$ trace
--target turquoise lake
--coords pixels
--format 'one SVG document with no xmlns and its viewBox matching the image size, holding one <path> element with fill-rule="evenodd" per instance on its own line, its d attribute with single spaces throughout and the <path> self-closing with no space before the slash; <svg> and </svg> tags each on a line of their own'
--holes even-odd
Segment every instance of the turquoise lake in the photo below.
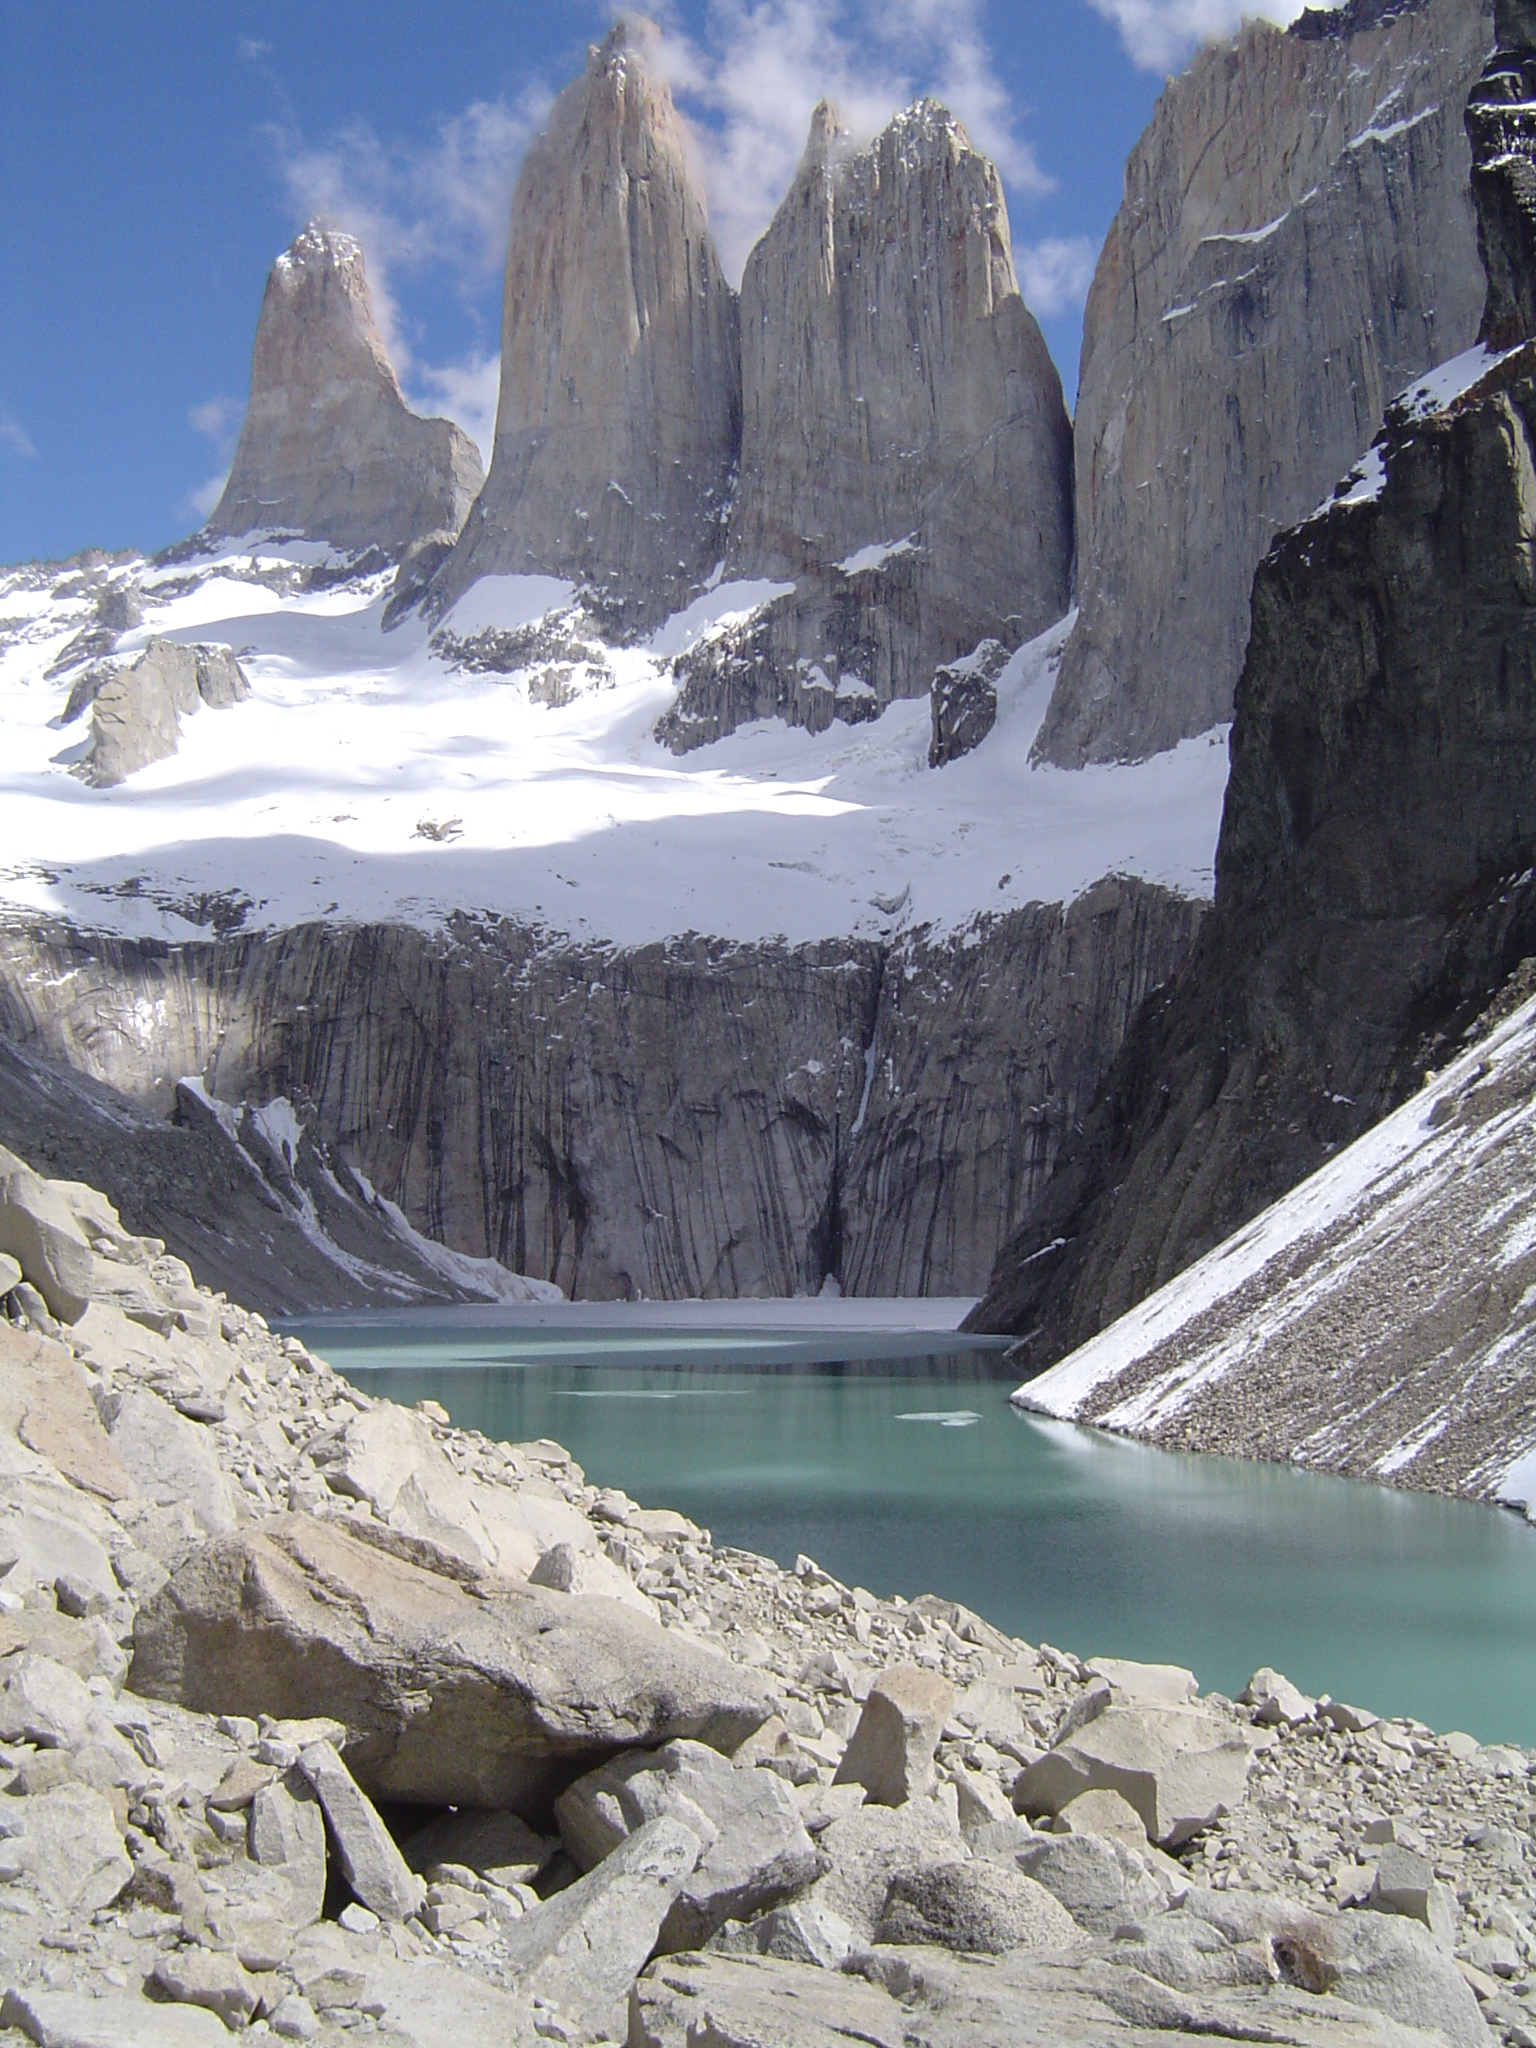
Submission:
<svg viewBox="0 0 1536 2048">
<path fill-rule="evenodd" d="M 1160 1452 L 1022 1415 L 1007 1400 L 1015 1381 L 997 1349 L 938 1331 L 755 1325 L 702 1308 L 663 1315 L 579 1305 L 556 1311 L 480 1310 L 318 1317 L 286 1324 L 365 1390 L 408 1405 L 431 1396 L 460 1424 L 508 1441 L 552 1437 L 570 1449 L 594 1484 L 620 1486 L 644 1505 L 677 1507 L 727 1542 L 791 1563 L 803 1551 L 840 1579 L 881 1594 L 934 1592 L 960 1600 L 1008 1632 L 1077 1652 L 1187 1663 L 1205 1688 L 1234 1693 L 1258 1665 L 1273 1664 L 1305 1689 L 1480 1737 L 1536 1745 L 1536 1529 L 1511 1513 L 1262 1465 Z"/>
</svg>

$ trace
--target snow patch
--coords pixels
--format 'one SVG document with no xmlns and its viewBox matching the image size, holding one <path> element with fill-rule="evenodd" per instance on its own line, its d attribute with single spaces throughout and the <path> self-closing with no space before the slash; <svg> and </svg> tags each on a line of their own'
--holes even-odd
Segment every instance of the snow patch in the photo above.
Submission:
<svg viewBox="0 0 1536 2048">
<path fill-rule="evenodd" d="M 575 594 L 575 584 L 553 576 L 531 575 L 487 575 L 474 582 L 441 621 L 442 628 L 456 637 L 466 637 L 487 630 L 510 632 L 526 627 L 570 603 Z"/>
<path fill-rule="evenodd" d="M 1262 1341 L 1329 1297 L 1385 1241 L 1398 1220 L 1419 1212 L 1433 1190 L 1461 1178 L 1536 1114 L 1536 1107 L 1519 1094 L 1507 1110 L 1464 1122 L 1456 1114 L 1464 1094 L 1496 1084 L 1501 1073 L 1521 1071 L 1536 1049 L 1536 1001 L 1531 1001 L 1446 1067 L 1415 1096 L 1242 1229 L 1050 1370 L 1014 1391 L 1018 1407 L 1071 1422 L 1093 1408 L 1096 1422 L 1133 1432 L 1165 1422 L 1245 1364 Z M 1440 1402 L 1379 1458 L 1374 1469 L 1384 1478 L 1402 1470 L 1445 1431 L 1448 1409 Z M 1093 1398 L 1166 1344 L 1172 1364 L 1156 1360 L 1144 1382 L 1104 1411 Z M 1262 1310 L 1216 1323 L 1216 1335 L 1194 1333 L 1194 1324 L 1220 1304 L 1229 1304 L 1253 1280 Z M 1535 1449 L 1503 1474 L 1500 1498 L 1536 1498 Z M 1505 1338 L 1473 1362 L 1472 1373 L 1495 1369 L 1513 1340 Z"/>
<path fill-rule="evenodd" d="M 377 1193 L 366 1175 L 354 1167 L 349 1170 L 365 1201 L 386 1218 L 397 1235 L 414 1251 L 422 1262 L 461 1289 L 490 1301 L 516 1303 L 554 1303 L 566 1300 L 560 1286 L 516 1274 L 493 1259 L 460 1254 L 417 1231 L 398 1205 Z"/>
<path fill-rule="evenodd" d="M 914 540 L 910 536 L 895 540 L 866 544 L 835 565 L 843 574 L 851 576 L 880 569 L 890 560 L 902 555 L 919 551 Z"/>
<path fill-rule="evenodd" d="M 247 544 L 172 575 L 140 561 L 122 572 L 146 593 L 139 633 L 231 644 L 251 683 L 252 697 L 231 711 L 186 721 L 178 752 L 111 790 L 91 790 L 55 761 L 69 678 L 44 679 L 82 620 L 65 575 L 40 611 L 32 604 L 38 569 L 0 571 L 0 619 L 29 603 L 26 632 L 0 642 L 0 908 L 126 937 L 181 942 L 207 932 L 212 902 L 253 932 L 307 922 L 398 922 L 436 932 L 457 912 L 509 917 L 554 937 L 641 946 L 692 931 L 742 943 L 881 937 L 890 926 L 876 899 L 904 902 L 909 921 L 954 935 L 1030 902 L 1068 902 L 1110 872 L 1209 897 L 1226 776 L 1225 732 L 1202 736 L 1143 763 L 1064 772 L 1029 760 L 1073 614 L 1012 655 L 997 678 L 998 718 L 986 744 L 935 775 L 926 765 L 932 725 L 926 694 L 817 734 L 768 718 L 679 757 L 656 742 L 654 725 L 677 701 L 670 652 L 790 591 L 787 583 L 721 583 L 666 625 L 650 647 L 604 646 L 604 686 L 550 706 L 498 676 L 453 668 L 415 615 L 382 632 L 389 576 L 362 575 L 307 591 L 286 587 L 283 557 L 257 558 Z M 483 578 L 448 617 L 452 629 L 532 620 L 573 594 L 558 578 Z M 863 682 L 842 678 L 843 703 L 876 710 Z M 459 822 L 453 839 L 420 837 L 422 820 Z M 804 686 L 840 687 L 811 671 Z"/>
<path fill-rule="evenodd" d="M 738 579 L 726 583 L 717 576 L 704 592 L 682 611 L 668 618 L 649 640 L 648 651 L 661 660 L 677 658 L 714 633 L 748 622 L 753 614 L 779 598 L 793 593 L 794 583 L 760 579 Z"/>
<path fill-rule="evenodd" d="M 1406 423 L 1425 419 L 1447 408 L 1473 388 L 1486 374 L 1515 351 L 1495 352 L 1478 343 L 1406 388 L 1388 407 L 1389 417 Z"/>
</svg>

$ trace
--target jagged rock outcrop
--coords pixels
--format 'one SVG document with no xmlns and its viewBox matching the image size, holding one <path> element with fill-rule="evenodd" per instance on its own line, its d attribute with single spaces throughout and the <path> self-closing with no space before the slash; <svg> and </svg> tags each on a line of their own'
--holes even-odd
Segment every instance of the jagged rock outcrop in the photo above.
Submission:
<svg viewBox="0 0 1536 2048">
<path fill-rule="evenodd" d="M 413 1235 L 400 1217 L 305 1134 L 294 1143 L 271 1118 L 219 1104 L 182 1085 L 149 1106 L 0 1039 L 0 1131 L 9 1145 L 59 1179 L 114 1188 L 130 1234 L 162 1241 L 172 1266 L 218 1289 L 238 1286 L 252 1306 L 265 1313 L 447 1301 L 528 1298 L 542 1291 L 509 1272 L 455 1257 Z"/>
<path fill-rule="evenodd" d="M 395 556 L 426 534 L 459 529 L 483 479 L 479 453 L 462 430 L 448 420 L 420 418 L 407 407 L 375 320 L 360 244 L 352 237 L 312 221 L 274 265 L 268 279 L 254 349 L 250 399 L 228 481 L 206 531 L 218 538 L 271 529 L 292 533 L 350 551 L 374 547 Z"/>
<path fill-rule="evenodd" d="M 1276 534 L 1307 514 L 1370 442 L 1394 393 L 1474 340 L 1485 293 L 1467 190 L 1466 98 L 1491 45 L 1491 0 L 1423 0 L 1307 16 L 1291 33 L 1250 22 L 1233 42 L 1208 46 L 1165 92 L 1127 167 L 1125 199 L 1104 247 L 1087 307 L 1075 434 L 1079 615 L 1036 751 L 1060 765 L 1145 756 L 1228 718 L 1247 641 L 1252 573 Z"/>
<path fill-rule="evenodd" d="M 1536 7 L 1528 0 L 1498 0 L 1495 12 L 1496 50 L 1469 97 L 1466 120 L 1473 161 L 1472 192 L 1478 218 L 1479 250 L 1489 286 L 1479 338 L 1496 349 L 1508 348 L 1536 333 Z"/>
<path fill-rule="evenodd" d="M 679 666 L 684 693 L 662 732 L 679 749 L 713 738 L 745 719 L 776 712 L 818 729 L 835 716 L 858 718 L 929 687 L 935 668 L 995 636 L 1011 648 L 1057 620 L 1067 608 L 1072 557 L 1071 437 L 1058 374 L 1017 286 L 1001 179 L 948 110 L 926 99 L 896 117 L 867 150 L 855 150 L 829 105 L 818 107 L 797 178 L 746 265 L 741 302 L 743 424 L 740 472 L 726 558 L 726 576 L 795 582 L 739 645 L 713 645 Z"/>
<path fill-rule="evenodd" d="M 63 718 L 67 725 L 89 702 L 92 729 L 74 771 L 94 787 L 113 787 L 148 765 L 175 755 L 181 740 L 181 719 L 203 708 L 226 709 L 250 697 L 249 681 L 231 650 L 225 646 L 179 643 L 155 636 L 134 663 L 111 674 L 93 673 L 86 688 L 73 690 Z"/>
<path fill-rule="evenodd" d="M 1144 1008 L 1086 1124 L 1039 1201 L 1031 1227 L 1005 1250 L 977 1322 L 1022 1333 L 1021 1361 L 1040 1368 L 1082 1342 L 1232 1232 L 1408 1094 L 1536 942 L 1536 584 L 1531 506 L 1536 502 L 1536 347 L 1492 361 L 1480 350 L 1465 360 L 1468 389 L 1405 395 L 1381 439 L 1328 508 L 1277 543 L 1254 580 L 1252 637 L 1238 694 L 1214 908 L 1179 979 Z"/>
<path fill-rule="evenodd" d="M 338 1193 L 355 1165 L 429 1236 L 590 1298 L 814 1293 L 830 1274 L 859 1294 L 966 1293 L 981 1288 L 1009 1225 L 1020 1220 L 1121 1041 L 1138 1001 L 1182 960 L 1204 906 L 1147 884 L 1111 880 L 1066 907 L 1037 904 L 950 939 L 738 947 L 692 939 L 625 952 L 551 944 L 513 925 L 463 923 L 441 937 L 397 927 L 303 929 L 167 948 L 55 931 L 7 929 L 0 961 L 0 1031 L 27 1055 L 113 1085 L 145 1112 L 172 1108 L 175 1076 L 197 1074 L 228 1104 L 284 1098 L 323 1149 L 299 1178 L 329 1231 L 371 1261 L 387 1262 Z M 45 1132 L 52 1169 L 103 1179 L 135 1215 L 131 1142 L 35 1105 L 22 1128 L 0 1064 L 0 1135 L 24 1149 Z M 230 1166 L 286 1198 L 284 1167 L 247 1118 L 239 1127 L 253 1158 Z M 199 1198 L 180 1197 L 186 1259 L 199 1269 L 223 1240 L 198 1224 Z M 200 1102 L 184 1089 L 177 1114 L 196 1123 Z"/>
<path fill-rule="evenodd" d="M 584 75 L 559 95 L 545 131 L 527 152 L 514 192 L 504 300 L 500 397 L 491 470 L 452 559 L 439 571 L 429 600 L 438 615 L 480 576 L 534 571 L 568 576 L 591 587 L 615 627 L 635 628 L 675 607 L 721 557 L 730 480 L 740 445 L 740 360 L 735 296 L 721 271 L 683 129 L 658 62 L 656 28 L 640 17 L 627 17 L 589 54 Z"/>
</svg>

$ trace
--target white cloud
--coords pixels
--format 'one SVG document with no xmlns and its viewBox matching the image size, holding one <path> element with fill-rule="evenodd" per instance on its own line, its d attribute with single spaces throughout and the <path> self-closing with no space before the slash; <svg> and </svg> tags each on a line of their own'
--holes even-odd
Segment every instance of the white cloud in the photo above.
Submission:
<svg viewBox="0 0 1536 2048">
<path fill-rule="evenodd" d="M 659 0 L 663 57 L 678 102 L 690 122 L 722 262 L 733 281 L 793 179 L 817 101 L 832 98 L 855 137 L 867 141 L 899 109 L 926 92 L 951 106 L 1018 196 L 1053 190 L 1026 137 L 991 56 L 983 26 L 984 0 L 709 0 L 705 29 L 695 41 L 679 26 L 672 0 Z M 266 130 L 296 223 L 315 216 L 355 234 L 363 245 L 378 323 L 402 383 L 419 410 L 447 413 L 490 454 L 498 384 L 499 300 L 492 291 L 502 272 L 513 182 L 524 151 L 547 117 L 554 92 L 541 80 L 514 99 L 478 102 L 441 123 L 428 146 L 395 145 L 358 121 L 311 142 L 290 116 Z M 467 305 L 498 321 L 485 346 L 446 366 L 421 360 L 404 304 L 429 270 L 446 277 Z"/>
<path fill-rule="evenodd" d="M 204 522 L 210 517 L 222 496 L 228 480 L 229 471 L 227 466 L 223 471 L 186 494 L 183 510 Z"/>
<path fill-rule="evenodd" d="M 23 459 L 37 460 L 38 451 L 22 425 L 8 409 L 0 405 L 0 447 Z"/>
<path fill-rule="evenodd" d="M 1037 317 L 1051 318 L 1083 306 L 1097 265 L 1097 248 L 1089 237 L 1080 235 L 1065 238 L 1050 237 L 1033 244 L 1015 248 L 1016 267 L 1025 302 Z"/>
<path fill-rule="evenodd" d="M 406 381 L 415 367 L 414 347 L 397 300 L 396 277 L 429 269 L 446 270 L 465 299 L 475 303 L 502 270 L 513 180 L 525 147 L 546 116 L 551 94 L 531 85 L 514 101 L 481 101 L 442 121 L 429 147 L 391 146 L 362 121 L 336 131 L 319 144 L 310 144 L 289 127 L 268 130 L 297 220 L 317 217 L 355 234 L 363 244 L 376 315 L 397 372 Z"/>
<path fill-rule="evenodd" d="M 1180 65 L 1203 40 L 1234 34 L 1245 18 L 1260 17 L 1286 26 L 1300 15 L 1309 0 L 1088 0 L 1091 7 L 1117 25 L 1126 52 L 1140 68 L 1165 73 Z M 1330 0 L 1311 0 L 1311 4 L 1330 4 Z"/>
<path fill-rule="evenodd" d="M 499 391 L 500 359 L 497 353 L 474 356 L 462 362 L 441 367 L 421 366 L 416 381 L 424 394 L 420 409 L 452 419 L 475 441 L 487 466 L 491 456 Z"/>
<path fill-rule="evenodd" d="M 187 417 L 194 430 L 211 444 L 220 462 L 219 472 L 187 493 L 182 508 L 185 513 L 204 521 L 210 516 L 223 493 L 243 415 L 242 402 L 227 395 L 219 395 L 200 402 L 189 409 Z"/>
<path fill-rule="evenodd" d="M 858 140 L 870 139 L 897 110 L 926 93 L 949 104 L 1016 193 L 1038 194 L 1053 188 L 1020 128 L 985 42 L 979 0 L 712 0 L 703 37 L 696 44 L 677 32 L 666 36 L 662 51 L 679 104 L 694 121 L 716 242 L 728 275 L 738 280 L 749 250 L 768 224 L 801 159 L 812 111 L 821 98 L 831 99 Z"/>
</svg>

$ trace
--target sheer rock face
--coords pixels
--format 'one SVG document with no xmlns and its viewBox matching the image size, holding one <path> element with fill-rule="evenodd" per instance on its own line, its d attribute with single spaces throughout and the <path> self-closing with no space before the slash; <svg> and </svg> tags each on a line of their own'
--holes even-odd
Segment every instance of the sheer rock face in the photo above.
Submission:
<svg viewBox="0 0 1536 2048">
<path fill-rule="evenodd" d="M 1536 945 L 1536 730 L 1536 343 L 1502 357 L 1436 412 L 1410 395 L 1395 407 L 1363 473 L 1325 510 L 1277 542 L 1254 579 L 1252 636 L 1237 696 L 1214 907 L 1178 980 L 1143 1008 L 1095 1105 L 1037 1201 L 1028 1230 L 1004 1250 L 980 1315 L 983 1326 L 1026 1332 L 1021 1358 L 1030 1369 L 1054 1362 L 1220 1242 L 1413 1092 Z"/>
<path fill-rule="evenodd" d="M 867 716 L 893 697 L 926 693 L 936 668 L 993 636 L 1013 647 L 1059 618 L 1068 606 L 1072 542 L 1070 430 L 1058 375 L 1016 281 L 999 174 L 945 109 L 927 100 L 898 115 L 867 150 L 854 150 L 830 106 L 819 106 L 796 180 L 746 265 L 741 304 L 743 419 L 740 480 L 731 519 L 726 575 L 796 582 L 763 623 L 738 677 L 711 660 L 691 664 L 670 740 L 695 745 L 750 717 L 776 712 L 816 728 L 833 716 Z"/>
<path fill-rule="evenodd" d="M 1536 335 L 1536 4 L 1531 0 L 1500 0 L 1496 17 L 1496 48 L 1469 98 L 1466 120 L 1473 161 L 1472 191 L 1477 213 L 1479 248 L 1489 285 L 1480 338 L 1496 350 L 1512 347 Z"/>
<path fill-rule="evenodd" d="M 1233 42 L 1208 47 L 1165 93 L 1126 170 L 1126 198 L 1107 239 L 1087 307 L 1076 431 L 1079 618 L 1036 750 L 1058 764 L 1145 756 L 1228 718 L 1247 640 L 1252 573 L 1276 534 L 1307 515 L 1374 437 L 1392 395 L 1473 341 L 1485 295 L 1469 198 L 1464 106 L 1492 42 L 1490 0 L 1421 0 L 1394 10 L 1371 4 L 1306 22 L 1304 34 L 1250 23 Z"/>
<path fill-rule="evenodd" d="M 374 318 L 361 247 L 352 237 L 311 224 L 275 263 L 268 279 L 253 357 L 251 394 L 231 473 L 207 530 L 216 537 L 277 529 L 353 551 L 375 546 L 394 556 L 428 532 L 459 529 L 482 480 L 480 456 L 466 435 L 449 421 L 415 416 L 406 405 Z"/>
<path fill-rule="evenodd" d="M 481 575 L 533 572 L 560 574 L 589 584 L 619 625 L 640 626 L 681 602 L 721 557 L 728 493 L 740 443 L 740 372 L 736 301 L 720 267 L 671 92 L 654 68 L 658 32 L 646 21 L 626 20 L 589 53 L 586 72 L 556 100 L 546 132 L 530 147 L 515 187 L 504 298 L 501 379 L 496 441 L 486 487 L 430 601 L 439 614 Z"/>
<path fill-rule="evenodd" d="M 291 1097 L 314 1135 L 431 1234 L 592 1299 L 813 1294 L 831 1273 L 854 1294 L 975 1294 L 985 1283 L 1008 1223 L 1020 1221 L 1119 1046 L 1141 999 L 1182 961 L 1205 907 L 1150 884 L 1110 878 L 1066 906 L 1038 904 L 986 921 L 961 937 L 738 946 L 688 939 L 628 951 L 551 943 L 517 927 L 460 921 L 441 938 L 397 927 L 309 927 L 168 949 L 31 926 L 0 927 L 0 1039 L 152 1108 L 170 1106 L 165 1075 L 201 1074 L 223 1102 Z M 136 1143 L 73 1117 L 62 1086 L 26 1107 L 0 1059 L 0 1131 L 13 1143 L 44 1144 L 51 1171 L 104 1178 L 137 1216 L 140 1185 L 156 1185 L 155 1216 L 177 1214 L 195 1177 L 159 1139 Z M 193 1215 L 178 1220 L 178 1247 L 205 1267 L 223 1242 Z M 330 1230 L 344 1227 L 317 1174 L 304 1181 Z M 373 1243 L 344 1239 L 364 1259 L 380 1258 Z"/>
</svg>

